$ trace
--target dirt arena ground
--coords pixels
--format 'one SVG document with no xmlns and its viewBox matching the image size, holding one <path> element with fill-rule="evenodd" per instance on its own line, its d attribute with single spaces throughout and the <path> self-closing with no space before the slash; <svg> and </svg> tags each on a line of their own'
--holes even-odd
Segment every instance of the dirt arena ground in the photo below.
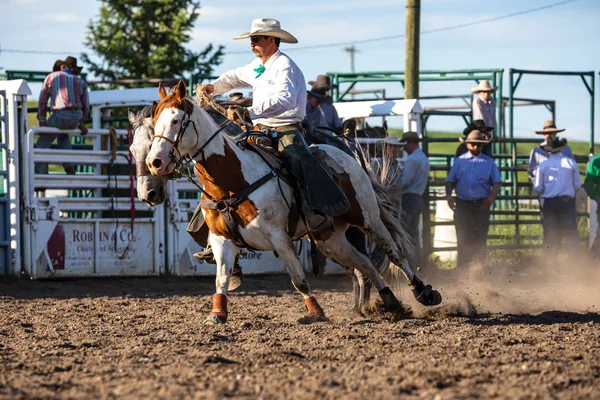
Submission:
<svg viewBox="0 0 600 400">
<path fill-rule="evenodd" d="M 558 269 L 520 268 L 499 265 L 462 274 L 436 272 L 432 279 L 444 297 L 444 305 L 429 311 L 405 299 L 414 312 L 414 318 L 396 321 L 388 315 L 357 316 L 351 312 L 352 296 L 348 277 L 330 276 L 311 280 L 315 293 L 332 322 L 301 326 L 297 321 L 303 314 L 303 303 L 286 276 L 246 276 L 242 288 L 230 295 L 230 318 L 226 326 L 204 325 L 214 287 L 212 278 L 193 279 L 176 277 L 53 281 L 0 281 L 0 399 L 77 399 L 262 398 L 311 399 L 334 398 L 360 399 L 407 398 L 449 399 L 462 398 L 586 399 L 600 398 L 600 281 L 596 268 L 581 271 Z M 409 291 L 395 290 L 404 299 Z"/>
</svg>

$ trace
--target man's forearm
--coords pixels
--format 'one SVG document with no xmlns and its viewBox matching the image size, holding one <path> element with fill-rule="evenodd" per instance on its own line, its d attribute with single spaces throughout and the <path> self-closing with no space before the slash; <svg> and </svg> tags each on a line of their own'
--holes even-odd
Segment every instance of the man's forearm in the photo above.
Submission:
<svg viewBox="0 0 600 400">
<path fill-rule="evenodd" d="M 492 189 L 488 198 L 492 201 L 494 201 L 499 193 L 501 189 L 501 183 L 495 183 L 492 187 Z"/>
<path fill-rule="evenodd" d="M 450 182 L 446 182 L 445 189 L 446 193 L 446 197 L 447 197 L 451 196 L 455 186 L 455 184 Z"/>
</svg>

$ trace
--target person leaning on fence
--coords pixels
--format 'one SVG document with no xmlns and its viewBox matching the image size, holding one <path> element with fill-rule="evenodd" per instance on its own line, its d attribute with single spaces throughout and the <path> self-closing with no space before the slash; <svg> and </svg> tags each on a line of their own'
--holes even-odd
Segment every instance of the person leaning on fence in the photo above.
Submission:
<svg viewBox="0 0 600 400">
<path fill-rule="evenodd" d="M 492 141 L 497 141 L 496 102 L 492 95 L 497 89 L 497 87 L 492 87 L 488 80 L 482 80 L 479 84 L 471 89 L 471 92 L 478 95 L 473 101 L 472 106 L 473 115 L 472 116 L 473 120 L 483 120 L 486 126 L 493 128 L 489 135 Z M 491 155 L 491 144 L 488 144 L 490 150 L 488 155 Z"/>
<path fill-rule="evenodd" d="M 465 139 L 471 131 L 476 130 L 483 134 L 487 137 L 487 140 L 489 140 L 493 132 L 494 128 L 486 125 L 484 119 L 477 119 L 468 124 L 466 128 L 463 131 L 463 135 Z M 456 152 L 455 157 L 458 157 L 468 152 L 466 144 L 467 143 L 461 142 L 457 148 Z M 492 157 L 492 147 L 491 143 L 487 143 L 489 144 L 484 145 L 482 152 L 488 156 Z"/>
<path fill-rule="evenodd" d="M 89 115 L 89 100 L 87 86 L 84 80 L 77 76 L 84 67 L 77 66 L 77 58 L 69 56 L 64 60 L 57 60 L 54 65 L 53 70 L 45 79 L 40 93 L 38 119 L 40 127 L 48 126 L 66 130 L 79 128 L 82 135 L 88 134 L 84 124 Z M 36 148 L 49 148 L 56 137 L 59 149 L 71 149 L 72 145 L 68 133 L 59 133 L 61 134 L 40 135 L 36 144 Z M 37 163 L 36 168 L 36 173 L 48 174 L 48 165 L 44 163 Z M 75 174 L 75 165 L 64 162 L 63 166 L 67 174 Z M 50 118 L 46 119 L 49 100 L 52 111 Z"/>
<path fill-rule="evenodd" d="M 454 219 L 456 231 L 458 252 L 457 259 L 457 267 L 463 267 L 473 261 L 483 261 L 485 257 L 490 215 L 490 208 L 500 190 L 502 181 L 497 167 L 492 158 L 482 153 L 482 146 L 490 142 L 486 136 L 478 131 L 471 131 L 466 140 L 460 139 L 466 143 L 469 152 L 455 159 L 446 180 L 446 198 L 449 206 L 454 212 Z M 456 193 L 456 200 L 451 196 L 454 189 Z"/>
<path fill-rule="evenodd" d="M 409 257 L 409 265 L 414 268 L 417 267 L 422 267 L 419 228 L 420 217 L 425 209 L 423 198 L 429 178 L 430 167 L 428 158 L 419 147 L 419 144 L 422 140 L 416 132 L 409 132 L 404 133 L 400 141 L 405 143 L 404 148 L 408 156 L 404 164 L 401 176 L 402 188 L 402 213 L 401 211 L 402 220 L 408 231 L 409 236 L 415 250 L 414 258 Z"/>
<path fill-rule="evenodd" d="M 577 164 L 573 159 L 562 153 L 567 145 L 567 140 L 556 137 L 549 140 L 543 147 L 545 151 L 549 153 L 549 157 L 538 166 L 535 176 L 533 189 L 543 198 L 542 212 L 544 217 L 542 221 L 544 232 L 544 246 L 547 250 L 547 254 L 557 255 L 560 250 L 571 250 L 575 251 L 579 248 L 577 223 L 576 219 L 575 194 L 582 185 Z"/>
<path fill-rule="evenodd" d="M 597 226 L 596 236 L 593 244 L 591 250 L 594 255 L 600 255 L 600 230 L 598 230 L 600 226 L 600 207 L 598 207 L 600 200 L 600 155 L 594 157 L 590 162 L 583 185 L 586 192 L 590 199 L 596 202 L 597 207 L 596 208 Z"/>
<path fill-rule="evenodd" d="M 308 84 L 312 86 L 311 91 L 315 91 L 315 88 L 320 94 L 321 92 L 325 95 L 320 99 L 318 106 L 321 110 L 325 118 L 325 125 L 322 125 L 337 130 L 342 130 L 343 124 L 338 114 L 336 109 L 333 105 L 333 101 L 328 92 L 335 86 L 331 84 L 329 76 L 325 75 L 318 75 L 315 81 L 309 81 Z"/>
</svg>

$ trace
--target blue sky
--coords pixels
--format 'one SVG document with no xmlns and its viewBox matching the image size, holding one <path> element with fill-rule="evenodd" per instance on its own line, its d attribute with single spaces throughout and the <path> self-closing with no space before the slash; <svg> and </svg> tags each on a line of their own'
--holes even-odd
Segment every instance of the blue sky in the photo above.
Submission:
<svg viewBox="0 0 600 400">
<path fill-rule="evenodd" d="M 303 71 L 307 80 L 313 79 L 317 74 L 334 71 L 344 72 L 350 69 L 349 56 L 343 49 L 347 44 L 311 49 L 303 47 L 335 43 L 349 43 L 366 39 L 403 35 L 405 31 L 405 0 L 346 1 L 341 0 L 289 2 L 280 0 L 245 2 L 229 0 L 204 0 L 189 47 L 199 51 L 209 43 L 225 45 L 227 54 L 217 73 L 251 62 L 253 57 L 247 41 L 232 41 L 233 37 L 249 30 L 252 18 L 272 17 L 280 20 L 283 28 L 294 34 L 301 42 L 296 45 L 282 44 L 282 50 L 292 57 Z M 547 9 L 462 28 L 426 34 L 421 37 L 421 70 L 434 69 L 511 68 L 551 70 L 600 71 L 600 0 L 578 0 Z M 69 55 L 77 56 L 85 50 L 83 44 L 87 23 L 98 15 L 100 2 L 93 0 L 0 0 L 3 22 L 0 28 L 0 45 L 3 50 L 52 51 L 60 54 L 0 52 L 0 65 L 6 69 L 48 70 L 56 59 Z M 568 136 L 585 140 L 589 137 L 589 97 L 580 77 L 525 76 L 519 86 L 517 96 L 557 100 L 557 124 L 568 129 Z M 421 31 L 476 22 L 553 4 L 560 0 L 422 0 Z M 355 65 L 356 71 L 404 70 L 404 38 L 400 38 L 358 44 Z M 519 136 L 530 136 L 550 115 L 544 107 L 521 107 L 515 115 L 515 133 Z M 440 95 L 468 93 L 474 82 L 421 84 L 421 95 Z M 461 130 L 464 124 L 460 118 L 434 117 L 429 124 L 430 129 Z M 387 86 L 387 93 L 398 95 L 402 93 L 398 86 Z M 600 120 L 600 107 L 596 101 L 596 120 Z M 596 128 L 596 137 L 600 137 L 600 122 Z M 508 87 L 505 73 L 505 95 Z"/>
</svg>

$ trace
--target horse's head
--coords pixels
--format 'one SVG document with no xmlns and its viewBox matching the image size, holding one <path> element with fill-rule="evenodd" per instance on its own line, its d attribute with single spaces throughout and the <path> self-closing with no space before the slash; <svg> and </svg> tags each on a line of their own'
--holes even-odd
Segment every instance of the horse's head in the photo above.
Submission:
<svg viewBox="0 0 600 400">
<path fill-rule="evenodd" d="M 159 84 L 159 92 L 160 100 L 156 108 L 153 119 L 154 132 L 151 149 L 146 158 L 147 167 L 153 175 L 171 175 L 181 163 L 183 157 L 191 153 L 199 144 L 201 139 L 199 136 L 201 125 L 197 119 L 200 118 L 197 114 L 201 113 L 200 108 L 196 106 L 192 100 L 186 98 L 186 85 L 180 80 L 177 86 L 168 95 L 163 85 Z"/>
<path fill-rule="evenodd" d="M 154 177 L 148 169 L 145 161 L 150 149 L 154 132 L 152 125 L 153 106 L 147 106 L 136 114 L 131 110 L 128 111 L 128 118 L 134 130 L 134 134 L 130 150 L 136 161 L 137 191 L 138 198 L 150 206 L 154 206 L 163 203 L 166 196 L 166 192 L 165 188 L 169 177 L 165 176 Z"/>
</svg>

